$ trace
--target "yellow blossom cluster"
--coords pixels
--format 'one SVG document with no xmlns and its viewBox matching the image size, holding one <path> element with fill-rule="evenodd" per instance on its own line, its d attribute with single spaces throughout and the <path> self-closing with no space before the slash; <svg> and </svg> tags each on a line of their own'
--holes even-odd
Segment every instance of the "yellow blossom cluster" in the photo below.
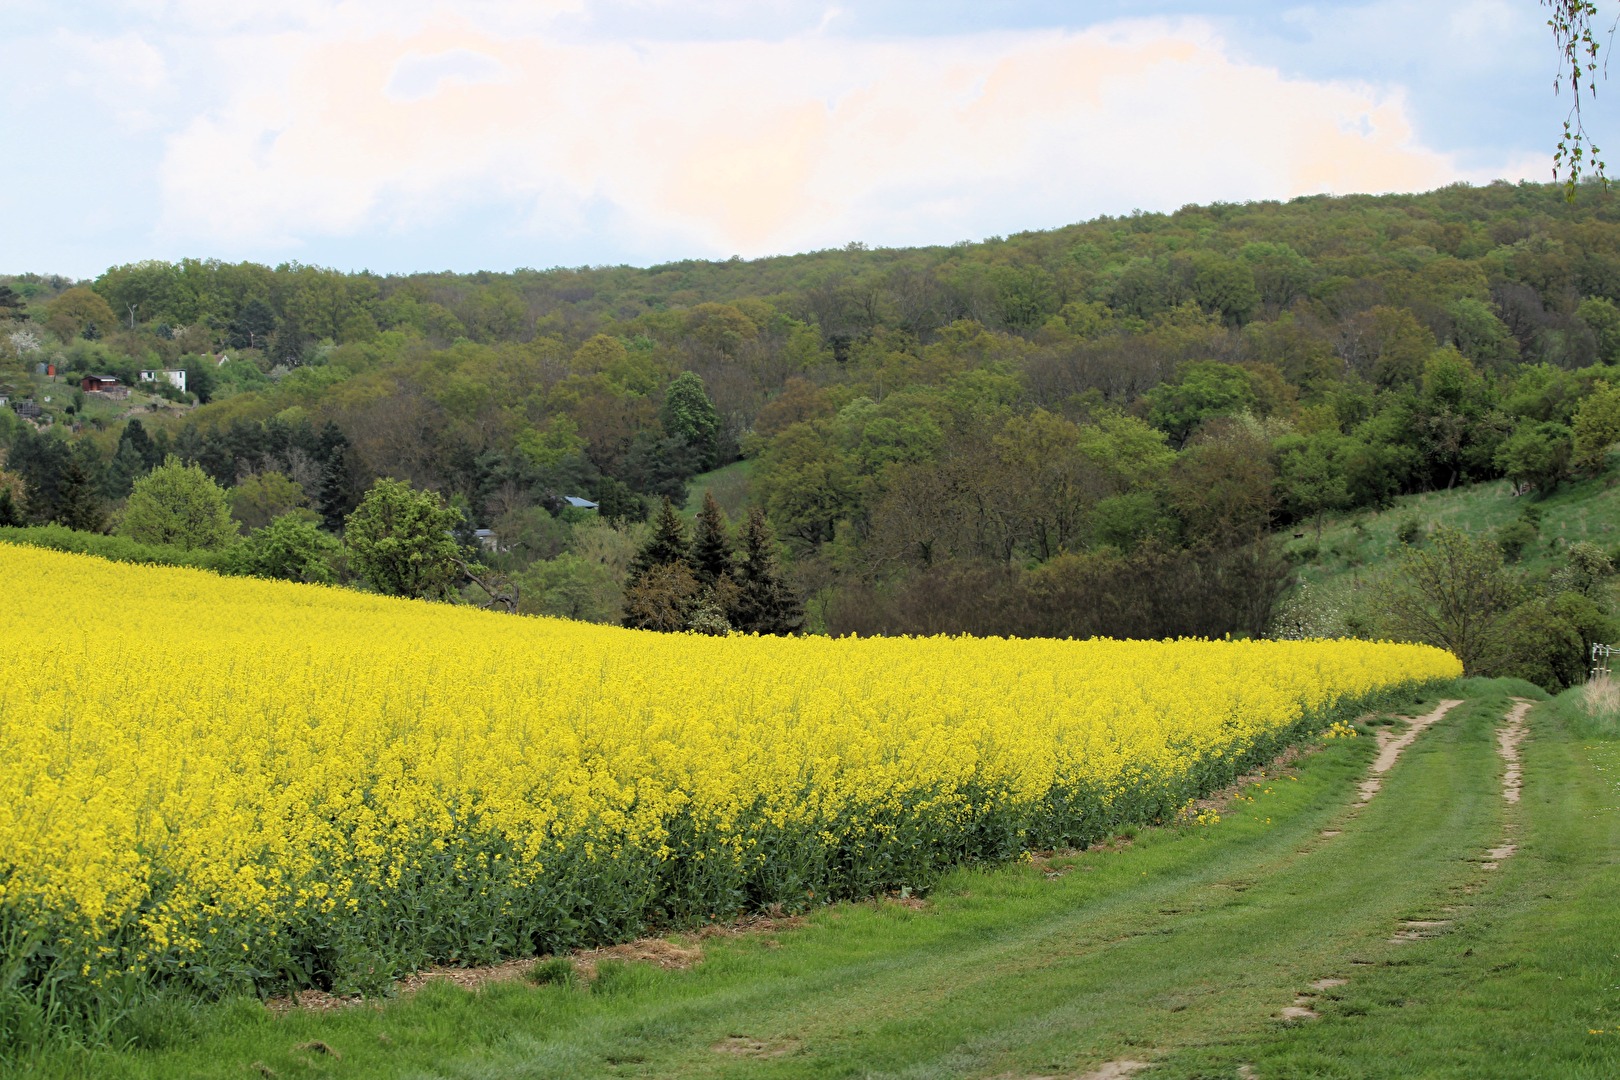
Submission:
<svg viewBox="0 0 1620 1080">
<path fill-rule="evenodd" d="M 753 908 L 926 885 L 949 865 L 1096 840 L 1121 823 L 1164 819 L 1257 760 L 1377 695 L 1460 674 L 1450 654 L 1424 647 L 1354 642 L 1168 642 L 716 637 L 653 634 L 171 568 L 121 566 L 85 556 L 0 545 L 0 785 L 0 960 L 20 987 L 49 987 L 57 1003 L 174 981 L 204 993 L 291 984 L 367 990 L 426 962 L 471 962 L 540 951 Z"/>
</svg>

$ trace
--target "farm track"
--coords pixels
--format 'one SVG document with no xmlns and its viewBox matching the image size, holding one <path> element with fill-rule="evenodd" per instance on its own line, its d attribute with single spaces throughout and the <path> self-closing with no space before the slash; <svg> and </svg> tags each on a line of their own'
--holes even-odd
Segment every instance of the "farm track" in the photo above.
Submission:
<svg viewBox="0 0 1620 1080">
<path fill-rule="evenodd" d="M 967 917 L 959 919 L 913 914 L 927 948 L 878 950 L 816 973 L 641 1014 L 635 1028 L 730 1026 L 724 1037 L 770 1050 L 716 1053 L 717 1041 L 655 1047 L 610 1023 L 592 1034 L 602 1047 L 636 1045 L 642 1059 L 605 1070 L 612 1075 L 1084 1076 L 1090 1069 L 1161 1061 L 1147 1076 L 1177 1075 L 1168 1057 L 1179 1045 L 1212 1046 L 1234 1035 L 1316 1015 L 1308 1004 L 1329 997 L 1361 971 L 1398 960 L 1401 932 L 1444 933 L 1469 890 L 1478 886 L 1500 799 L 1492 722 L 1482 715 L 1424 732 L 1458 702 L 1448 702 L 1413 726 L 1419 740 L 1385 750 L 1382 795 L 1370 801 L 1357 797 L 1359 776 L 1346 772 L 1329 798 L 1255 834 L 1242 848 L 1187 854 L 1174 866 L 1144 871 L 1135 887 L 1086 889 L 1075 882 L 1073 902 L 1063 900 L 1064 875 L 1045 910 L 1002 926 L 972 919 L 972 897 L 940 900 Z M 1263 791 L 1231 812 L 1262 826 L 1268 800 Z M 942 1028 L 960 1036 L 947 1055 L 920 1053 Z M 528 1063 L 535 1076 L 563 1074 L 549 1070 L 543 1043 Z M 1109 869 L 1101 855 L 1080 862 L 1086 874 Z"/>
</svg>

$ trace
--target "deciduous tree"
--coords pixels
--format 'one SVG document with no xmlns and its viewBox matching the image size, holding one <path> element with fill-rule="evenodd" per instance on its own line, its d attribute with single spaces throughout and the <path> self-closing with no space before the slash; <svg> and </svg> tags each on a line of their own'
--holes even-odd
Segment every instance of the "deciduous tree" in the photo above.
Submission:
<svg viewBox="0 0 1620 1080">
<path fill-rule="evenodd" d="M 1387 587 L 1384 602 L 1392 631 L 1398 636 L 1448 649 L 1458 657 L 1468 675 L 1481 673 L 1500 660 L 1507 643 L 1507 613 L 1520 601 L 1522 590 L 1506 571 L 1500 550 L 1489 539 L 1476 538 L 1444 524 L 1436 528 L 1425 546 L 1408 550 Z"/>
<path fill-rule="evenodd" d="M 378 480 L 345 521 L 344 542 L 350 553 L 353 568 L 379 591 L 388 595 L 416 598 L 441 599 L 448 597 L 460 575 L 460 549 L 453 534 L 462 519 L 459 511 L 446 506 L 437 492 L 419 491 L 406 482 L 385 478 Z"/>
<path fill-rule="evenodd" d="M 175 455 L 169 455 L 159 467 L 135 482 L 124 511 L 120 532 L 142 543 L 165 544 L 187 549 L 217 549 L 236 541 L 238 530 L 230 515 L 225 492 L 197 466 L 184 464 Z"/>
</svg>

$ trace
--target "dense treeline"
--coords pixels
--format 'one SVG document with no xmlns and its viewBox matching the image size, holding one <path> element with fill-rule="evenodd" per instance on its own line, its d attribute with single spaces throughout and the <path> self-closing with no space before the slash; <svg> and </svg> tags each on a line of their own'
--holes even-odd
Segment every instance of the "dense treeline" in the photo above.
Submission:
<svg viewBox="0 0 1620 1080">
<path fill-rule="evenodd" d="M 104 528 L 137 478 L 172 452 L 231 489 L 253 486 L 261 516 L 300 509 L 336 531 L 378 476 L 441 492 L 470 527 L 494 530 L 493 566 L 530 583 L 528 609 L 621 620 L 647 527 L 616 542 L 565 509 L 565 496 L 589 498 L 623 531 L 666 496 L 680 506 L 693 476 L 747 458 L 744 502 L 763 508 L 816 624 L 837 631 L 973 630 L 1025 634 L 1260 633 L 1290 576 L 1267 538 L 1276 527 L 1310 530 L 1332 511 L 1387 505 L 1398 494 L 1505 476 L 1522 490 L 1550 490 L 1574 469 L 1599 469 L 1620 430 L 1613 366 L 1620 357 L 1620 213 L 1596 190 L 1568 202 L 1559 186 L 1498 184 L 1411 196 L 1316 198 L 1133 215 L 974 244 L 903 250 L 847 249 L 774 259 L 486 274 L 385 276 L 192 260 L 115 267 L 88 284 L 31 276 L 9 279 L 0 379 L 13 396 L 44 396 L 36 366 L 134 379 L 142 367 L 183 368 L 195 407 L 142 413 L 147 429 L 74 400 L 50 430 L 11 434 L 12 516 Z"/>
</svg>

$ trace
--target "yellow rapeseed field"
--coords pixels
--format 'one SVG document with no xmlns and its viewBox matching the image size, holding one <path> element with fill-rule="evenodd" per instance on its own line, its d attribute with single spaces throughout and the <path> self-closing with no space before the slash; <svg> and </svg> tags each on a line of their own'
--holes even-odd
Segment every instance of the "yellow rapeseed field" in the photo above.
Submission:
<svg viewBox="0 0 1620 1080">
<path fill-rule="evenodd" d="M 1096 839 L 1122 823 L 1158 820 L 1286 742 L 1321 729 L 1380 693 L 1461 674 L 1453 656 L 1427 647 L 1351 642 L 1163 642 L 780 638 L 669 636 L 389 599 L 348 591 L 104 562 L 90 557 L 0 545 L 0 786 L 0 989 L 88 1016 L 101 1000 L 162 983 L 213 993 L 290 984 L 365 990 L 429 961 L 472 962 L 630 935 L 646 927 L 929 883 L 947 865 Z"/>
</svg>

